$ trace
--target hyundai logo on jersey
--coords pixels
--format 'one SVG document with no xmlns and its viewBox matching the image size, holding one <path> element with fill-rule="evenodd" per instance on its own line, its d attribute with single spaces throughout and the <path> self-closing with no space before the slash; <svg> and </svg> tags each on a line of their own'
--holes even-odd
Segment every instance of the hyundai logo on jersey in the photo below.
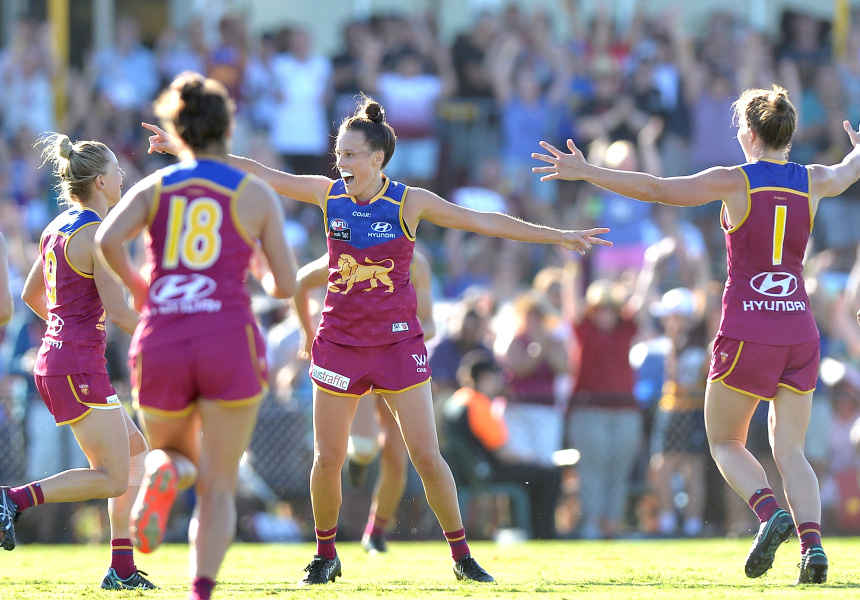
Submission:
<svg viewBox="0 0 860 600">
<path fill-rule="evenodd" d="M 760 294 L 772 297 L 787 297 L 794 293 L 797 289 L 798 285 L 797 278 L 790 273 L 784 272 L 764 272 L 757 275 L 751 279 L 750 286 Z"/>
<path fill-rule="evenodd" d="M 376 222 L 371 225 L 373 230 L 380 233 L 384 233 L 388 232 L 392 229 L 392 225 L 387 222 Z"/>
</svg>

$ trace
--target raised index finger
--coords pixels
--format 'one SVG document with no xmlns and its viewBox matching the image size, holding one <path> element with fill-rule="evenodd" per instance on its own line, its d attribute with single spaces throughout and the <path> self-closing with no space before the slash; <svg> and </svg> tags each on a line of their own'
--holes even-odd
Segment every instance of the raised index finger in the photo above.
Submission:
<svg viewBox="0 0 860 600">
<path fill-rule="evenodd" d="M 155 125 L 145 122 L 140 122 L 143 127 L 148 129 L 154 133 L 158 135 L 162 135 L 166 132 L 159 127 Z"/>
<path fill-rule="evenodd" d="M 547 150 L 557 158 L 559 158 L 563 153 L 551 144 L 543 140 L 539 142 L 540 146 Z"/>
</svg>

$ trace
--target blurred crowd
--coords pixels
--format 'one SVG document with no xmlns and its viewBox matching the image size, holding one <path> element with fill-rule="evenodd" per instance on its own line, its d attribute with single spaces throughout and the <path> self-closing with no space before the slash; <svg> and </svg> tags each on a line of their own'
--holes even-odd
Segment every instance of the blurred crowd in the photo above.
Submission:
<svg viewBox="0 0 860 600">
<path fill-rule="evenodd" d="M 213 37 L 198 19 L 143 42 L 139 22 L 120 16 L 113 44 L 67 70 L 59 64 L 46 23 L 22 18 L 0 56 L 0 229 L 9 242 L 13 291 L 16 297 L 37 253 L 40 231 L 58 211 L 54 182 L 33 146 L 41 132 L 60 130 L 74 139 L 100 139 L 117 154 L 128 187 L 169 160 L 149 153 L 142 121 L 153 121 L 150 104 L 164 84 L 186 69 L 222 80 L 238 106 L 233 152 L 294 173 L 333 176 L 332 136 L 362 91 L 381 102 L 399 140 L 386 174 L 407 184 L 427 187 L 455 203 L 565 228 L 611 227 L 612 248 L 594 247 L 587 256 L 423 225 L 417 246 L 432 262 L 437 337 L 428 345 L 441 433 L 446 433 L 444 404 L 465 382 L 458 375 L 460 358 L 476 348 L 492 353 L 502 375 L 508 454 L 497 458 L 559 468 L 554 535 L 593 539 L 632 535 L 686 536 L 747 534 L 755 517 L 723 482 L 709 457 L 702 416 L 704 386 L 726 268 L 717 206 L 683 209 L 637 202 L 580 182 L 542 182 L 530 170 L 541 139 L 562 146 L 571 137 L 594 164 L 673 176 L 743 162 L 730 107 L 741 90 L 778 83 L 788 89 L 800 115 L 791 160 L 836 164 L 851 149 L 841 121 L 860 122 L 860 25 L 851 28 L 844 48 L 834 48 L 829 23 L 799 12 L 786 12 L 775 37 L 764 34 L 730 14 L 714 13 L 698 31 L 685 30 L 677 12 L 637 16 L 622 27 L 603 11 L 590 18 L 511 7 L 481 14 L 450 43 L 443 42 L 431 15 L 380 14 L 342 26 L 340 50 L 333 56 L 320 55 L 308 30 L 290 25 L 254 36 L 241 15 L 224 14 Z M 860 330 L 854 318 L 860 299 L 858 188 L 850 188 L 844 196 L 821 203 L 804 274 L 821 333 L 822 372 L 806 449 L 822 483 L 825 531 L 860 534 Z M 31 368 L 45 326 L 21 303 L 0 344 L 0 446 L 55 426 L 33 388 Z M 309 407 L 311 391 L 298 323 L 288 305 L 255 295 L 255 309 L 268 335 L 273 403 L 301 411 Z M 29 449 L 24 461 L 0 461 L 0 480 L 6 484 L 63 470 L 76 460 L 74 442 L 59 428 L 51 443 Z M 302 264 L 326 252 L 318 208 L 287 200 L 285 230 Z M 117 391 L 129 398 L 124 333 L 111 329 L 108 361 Z M 765 403 L 747 442 L 760 457 L 768 457 Z M 569 447 L 580 451 L 576 465 L 556 466 L 555 453 Z M 53 87 L 61 72 L 68 92 L 60 107 Z M 779 481 L 771 459 L 769 481 Z"/>
</svg>

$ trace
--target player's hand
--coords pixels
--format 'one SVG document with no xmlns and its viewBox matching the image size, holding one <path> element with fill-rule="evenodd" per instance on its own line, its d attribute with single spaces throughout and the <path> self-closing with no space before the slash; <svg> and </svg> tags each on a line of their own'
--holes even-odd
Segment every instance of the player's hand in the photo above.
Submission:
<svg viewBox="0 0 860 600">
<path fill-rule="evenodd" d="M 300 343 L 298 353 L 298 358 L 301 360 L 310 360 L 311 356 L 311 351 L 313 342 L 313 338 L 306 335 L 303 330 L 301 333 Z"/>
<path fill-rule="evenodd" d="M 144 122 L 140 123 L 144 128 L 148 129 L 155 134 L 148 137 L 149 145 L 148 153 L 151 154 L 154 152 L 171 154 L 176 155 L 179 151 L 179 145 L 178 140 L 159 127 L 155 125 Z"/>
<path fill-rule="evenodd" d="M 852 146 L 856 146 L 860 141 L 860 131 L 855 131 L 848 120 L 843 120 L 843 126 L 845 130 L 848 134 L 852 144 Z"/>
<path fill-rule="evenodd" d="M 268 263 L 259 243 L 255 245 L 249 264 L 249 269 L 251 273 L 260 283 L 266 275 L 271 273 Z"/>
<path fill-rule="evenodd" d="M 582 256 L 594 244 L 609 246 L 613 245 L 612 241 L 605 240 L 595 236 L 610 232 L 609 228 L 593 228 L 585 230 L 571 230 L 565 231 L 565 238 L 561 245 L 565 248 L 580 253 Z"/>
<path fill-rule="evenodd" d="M 583 154 L 575 145 L 572 140 L 568 138 L 567 143 L 570 154 L 564 152 L 545 141 L 540 142 L 541 147 L 550 152 L 551 155 L 532 153 L 532 158 L 545 162 L 550 165 L 533 167 L 532 171 L 542 175 L 540 180 L 545 181 L 556 179 L 575 180 L 584 179 L 584 169 L 587 163 Z"/>
<path fill-rule="evenodd" d="M 133 285 L 132 285 L 130 290 L 132 297 L 133 308 L 139 313 L 141 313 L 146 303 L 147 297 L 148 299 L 149 288 L 148 284 L 142 279 Z"/>
</svg>

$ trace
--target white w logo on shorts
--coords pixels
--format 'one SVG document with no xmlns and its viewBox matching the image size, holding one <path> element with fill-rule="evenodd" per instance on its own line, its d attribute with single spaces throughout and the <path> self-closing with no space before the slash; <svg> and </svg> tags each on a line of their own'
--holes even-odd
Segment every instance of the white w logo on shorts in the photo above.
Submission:
<svg viewBox="0 0 860 600">
<path fill-rule="evenodd" d="M 412 358 L 416 361 L 416 366 L 417 366 L 421 367 L 426 366 L 427 360 L 427 359 L 426 355 L 422 355 L 412 354 Z"/>
</svg>

